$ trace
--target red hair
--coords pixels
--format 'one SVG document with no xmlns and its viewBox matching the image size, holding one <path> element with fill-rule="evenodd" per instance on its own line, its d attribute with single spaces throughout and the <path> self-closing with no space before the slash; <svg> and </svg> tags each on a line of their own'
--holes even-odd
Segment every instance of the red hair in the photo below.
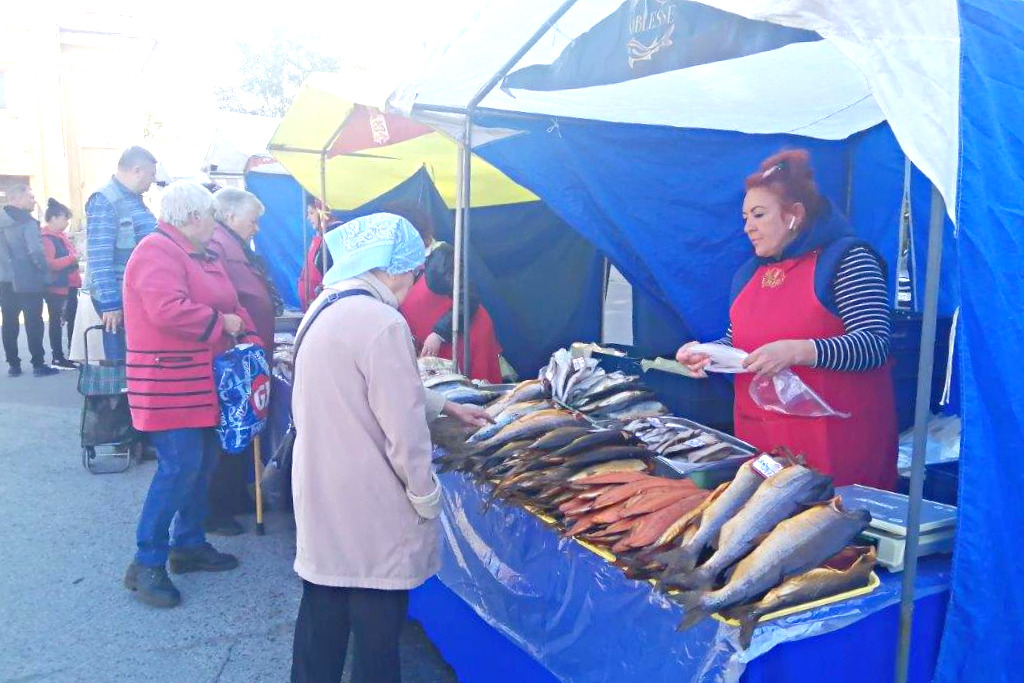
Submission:
<svg viewBox="0 0 1024 683">
<path fill-rule="evenodd" d="M 759 166 L 759 170 L 746 178 L 745 189 L 764 188 L 776 194 L 783 203 L 789 205 L 799 202 L 805 207 L 808 217 L 813 217 L 819 212 L 822 200 L 815 182 L 810 162 L 810 153 L 805 149 L 794 149 L 780 152 L 764 160 Z"/>
</svg>

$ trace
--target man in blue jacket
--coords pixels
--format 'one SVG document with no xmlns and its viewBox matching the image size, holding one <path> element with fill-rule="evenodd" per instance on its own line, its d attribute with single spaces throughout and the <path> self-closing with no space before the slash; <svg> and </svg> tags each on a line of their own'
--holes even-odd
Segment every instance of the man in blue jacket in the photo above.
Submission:
<svg viewBox="0 0 1024 683">
<path fill-rule="evenodd" d="M 29 185 L 19 184 L 8 190 L 8 204 L 0 213 L 0 314 L 2 318 L 2 339 L 10 376 L 18 376 L 22 374 L 18 345 L 20 331 L 19 316 L 24 315 L 26 329 L 34 376 L 46 376 L 56 374 L 58 370 L 45 364 L 43 344 L 44 323 L 42 318 L 43 300 L 50 273 L 43 251 L 40 224 L 31 213 L 36 207 L 34 194 Z"/>
<path fill-rule="evenodd" d="M 88 289 L 105 328 L 103 339 L 105 357 L 110 360 L 125 360 L 125 349 L 123 318 L 122 288 L 125 267 L 135 247 L 141 239 L 156 229 L 156 218 L 143 202 L 142 195 L 151 187 L 156 175 L 156 158 L 142 147 L 134 146 L 124 151 L 119 161 L 116 173 L 110 181 L 93 193 L 86 204 L 87 274 Z"/>
</svg>

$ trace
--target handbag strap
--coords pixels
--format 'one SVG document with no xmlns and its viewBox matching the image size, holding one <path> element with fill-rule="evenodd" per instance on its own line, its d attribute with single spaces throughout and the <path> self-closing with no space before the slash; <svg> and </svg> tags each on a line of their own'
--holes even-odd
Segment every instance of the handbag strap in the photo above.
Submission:
<svg viewBox="0 0 1024 683">
<path fill-rule="evenodd" d="M 297 333 L 293 346 L 293 368 L 297 364 L 298 354 L 301 342 L 304 338 L 306 333 L 315 321 L 323 311 L 333 304 L 342 299 L 357 296 L 373 296 L 364 289 L 351 289 L 343 291 L 331 293 L 310 315 L 308 320 Z"/>
</svg>

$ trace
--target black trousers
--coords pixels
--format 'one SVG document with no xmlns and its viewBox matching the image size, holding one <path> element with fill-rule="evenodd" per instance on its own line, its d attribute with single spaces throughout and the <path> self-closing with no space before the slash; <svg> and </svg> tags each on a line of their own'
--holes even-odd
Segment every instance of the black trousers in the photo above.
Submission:
<svg viewBox="0 0 1024 683">
<path fill-rule="evenodd" d="M 2 319 L 0 331 L 7 363 L 12 366 L 20 366 L 18 343 L 20 332 L 19 316 L 24 315 L 32 366 L 40 366 L 45 364 L 43 341 L 44 324 L 42 319 L 43 293 L 15 293 L 12 283 L 0 283 L 0 315 Z"/>
<path fill-rule="evenodd" d="M 222 452 L 212 478 L 209 493 L 209 519 L 222 519 L 226 517 L 249 512 L 254 509 L 248 493 L 247 482 L 249 472 L 253 470 L 254 464 L 251 445 L 246 451 L 233 455 Z"/>
<path fill-rule="evenodd" d="M 63 318 L 66 324 L 66 336 L 68 349 L 70 350 L 72 341 L 75 321 L 77 313 L 79 288 L 70 288 L 66 300 Z"/>
<path fill-rule="evenodd" d="M 68 295 L 48 293 L 44 296 L 47 311 L 48 323 L 48 334 L 52 360 L 54 361 L 66 359 L 63 347 L 63 325 L 65 321 L 65 312 Z"/>
<path fill-rule="evenodd" d="M 400 683 L 399 641 L 408 606 L 408 591 L 393 591 L 319 586 L 303 580 L 303 593 L 295 629 L 291 678 L 292 683 L 339 683 L 342 677 L 350 633 L 353 639 L 352 683 Z"/>
</svg>

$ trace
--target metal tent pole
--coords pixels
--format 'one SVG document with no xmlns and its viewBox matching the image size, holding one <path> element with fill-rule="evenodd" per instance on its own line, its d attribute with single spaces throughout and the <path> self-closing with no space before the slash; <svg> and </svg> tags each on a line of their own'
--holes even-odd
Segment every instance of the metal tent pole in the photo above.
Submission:
<svg viewBox="0 0 1024 683">
<path fill-rule="evenodd" d="M 578 0 L 566 0 L 556 10 L 475 94 L 464 109 L 455 108 L 455 112 L 465 114 L 465 126 L 459 147 L 458 184 L 457 196 L 462 199 L 457 201 L 459 207 L 456 213 L 455 264 L 453 295 L 453 350 L 458 338 L 457 329 L 464 329 L 463 371 L 468 374 L 471 357 L 468 332 L 470 317 L 468 302 L 469 279 L 468 275 L 471 196 L 472 146 L 473 118 L 478 105 L 525 55 Z"/>
<path fill-rule="evenodd" d="M 304 188 L 302 188 L 301 197 L 302 198 L 301 217 L 301 222 L 303 246 L 301 260 L 302 258 L 302 284 L 303 292 L 309 292 L 309 279 L 310 275 L 309 270 L 306 266 L 306 260 L 308 256 L 310 244 L 310 240 L 308 230 L 306 227 L 308 211 L 308 194 Z M 301 299 L 300 301 L 300 310 L 301 308 Z"/>
<path fill-rule="evenodd" d="M 325 236 L 328 221 L 327 217 L 329 210 L 326 188 L 326 170 L 327 146 L 320 154 L 320 182 L 322 209 L 319 215 L 321 226 L 320 262 L 323 269 L 323 275 L 326 275 L 328 250 L 326 240 L 322 238 Z"/>
<path fill-rule="evenodd" d="M 925 472 L 925 460 L 934 358 L 945 212 L 944 200 L 938 190 L 933 185 L 928 245 L 928 255 L 916 400 L 909 502 L 908 527 L 901 597 L 899 645 L 895 676 L 896 683 L 904 683 L 908 680 L 920 530 L 921 505 Z"/>
<path fill-rule="evenodd" d="M 465 163 L 466 153 L 466 147 L 464 141 L 460 141 L 457 148 L 457 181 L 454 244 L 453 304 L 452 327 L 452 358 L 457 370 L 463 370 L 468 374 L 468 368 L 461 364 L 461 360 L 455 351 L 458 339 L 462 329 L 462 321 L 463 275 L 462 257 L 464 246 L 464 223 L 467 212 L 465 210 L 465 197 L 467 181 L 467 171 Z"/>
</svg>

